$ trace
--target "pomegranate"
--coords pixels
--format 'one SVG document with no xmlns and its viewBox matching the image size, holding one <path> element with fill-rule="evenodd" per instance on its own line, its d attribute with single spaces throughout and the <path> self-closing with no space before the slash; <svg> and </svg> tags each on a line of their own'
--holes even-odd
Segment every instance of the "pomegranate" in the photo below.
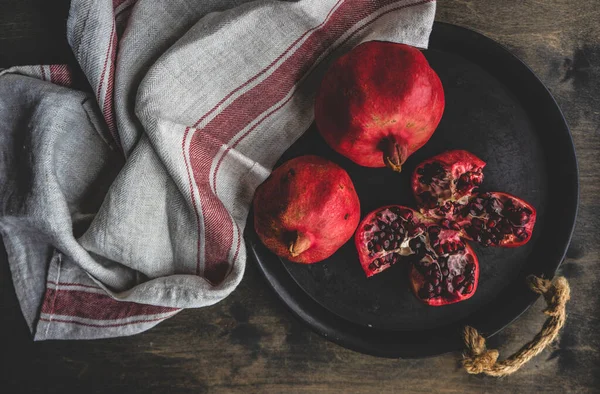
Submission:
<svg viewBox="0 0 600 394">
<path fill-rule="evenodd" d="M 411 183 L 414 194 L 421 211 L 429 217 L 453 219 L 455 212 L 455 206 L 459 209 L 468 203 L 472 194 L 483 181 L 483 168 L 487 164 L 471 153 L 463 150 L 455 150 L 446 152 L 424 161 L 413 172 Z"/>
<path fill-rule="evenodd" d="M 463 230 L 465 238 L 474 240 L 485 246 L 493 246 L 516 247 L 526 244 L 530 239 L 536 219 L 536 210 L 528 203 L 508 193 L 494 192 L 475 194 L 468 205 L 458 213 L 458 220 Z"/>
<path fill-rule="evenodd" d="M 359 225 L 355 237 L 355 242 L 361 264 L 368 278 L 402 261 L 411 264 L 410 275 L 411 286 L 417 298 L 429 305 L 438 306 L 445 305 L 461 301 L 471 297 L 475 293 L 478 283 L 479 267 L 477 258 L 470 246 L 461 240 L 459 231 L 445 229 L 410 208 L 395 205 L 380 208 L 367 215 Z"/>
<path fill-rule="evenodd" d="M 461 150 L 446 152 L 425 161 L 416 168 L 412 176 L 412 188 L 421 211 L 425 216 L 438 220 L 442 227 L 461 231 L 465 238 L 474 240 L 485 246 L 517 247 L 527 243 L 531 236 L 536 218 L 536 211 L 530 204 L 510 194 L 498 192 L 477 193 L 477 189 L 483 180 L 483 169 L 486 163 L 468 151 Z"/>
<path fill-rule="evenodd" d="M 388 167 L 400 172 L 402 165 L 410 155 L 420 148 L 428 141 L 441 120 L 445 102 L 443 88 L 439 78 L 419 49 L 407 45 L 388 42 L 371 41 L 361 44 L 335 61 L 324 77 L 316 98 L 315 109 L 315 118 L 318 129 L 325 140 L 333 149 L 360 165 L 370 167 Z"/>
<path fill-rule="evenodd" d="M 256 233 L 266 247 L 279 256 L 294 262 L 309 264 L 320 261 L 330 256 L 352 237 L 360 218 L 360 203 L 353 184 L 347 172 L 332 162 L 316 156 L 308 155 L 291 159 L 279 167 L 257 188 L 254 198 L 254 225 Z"/>
</svg>

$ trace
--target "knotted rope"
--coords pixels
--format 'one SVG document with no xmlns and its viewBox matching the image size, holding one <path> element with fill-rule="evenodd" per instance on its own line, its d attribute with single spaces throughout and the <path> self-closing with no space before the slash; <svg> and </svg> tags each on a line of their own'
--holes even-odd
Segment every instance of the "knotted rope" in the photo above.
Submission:
<svg viewBox="0 0 600 394">
<path fill-rule="evenodd" d="M 496 349 L 487 350 L 486 341 L 475 328 L 467 326 L 464 330 L 463 335 L 466 348 L 462 363 L 467 372 L 471 374 L 478 374 L 482 373 L 492 376 L 499 377 L 509 375 L 515 372 L 534 357 L 544 350 L 547 346 L 555 340 L 566 319 L 566 304 L 570 297 L 570 287 L 565 277 L 558 277 L 551 281 L 533 276 L 528 276 L 528 285 L 534 291 L 544 296 L 548 307 L 543 311 L 549 317 L 544 324 L 540 332 L 529 342 L 514 354 L 502 361 L 498 361 L 499 353 Z"/>
</svg>

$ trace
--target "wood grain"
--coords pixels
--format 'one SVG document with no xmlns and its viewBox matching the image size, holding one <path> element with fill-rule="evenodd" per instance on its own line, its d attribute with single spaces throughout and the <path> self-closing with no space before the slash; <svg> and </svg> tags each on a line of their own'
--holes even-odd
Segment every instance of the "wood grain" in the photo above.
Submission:
<svg viewBox="0 0 600 394">
<path fill-rule="evenodd" d="M 270 392 L 301 393 L 427 392 L 453 393 L 476 392 L 500 393 L 513 392 L 598 392 L 600 388 L 600 336 L 597 329 L 600 317 L 600 299 L 597 292 L 599 278 L 600 186 L 600 4 L 597 0 L 443 0 L 438 2 L 437 20 L 457 24 L 477 30 L 507 46 L 530 66 L 551 90 L 570 124 L 578 155 L 581 181 L 580 211 L 572 245 L 560 272 L 570 280 L 573 300 L 568 304 L 568 320 L 559 342 L 513 376 L 503 379 L 467 375 L 459 366 L 459 353 L 421 360 L 386 360 L 363 355 L 342 348 L 319 337 L 291 316 L 268 288 L 255 267 L 250 263 L 240 288 L 223 302 L 209 308 L 185 311 L 146 333 L 132 337 L 95 341 L 33 343 L 19 309 L 7 266 L 0 267 L 0 313 L 6 316 L 0 329 L 2 344 L 0 378 L 0 392 L 57 392 L 77 388 L 92 393 L 119 392 L 138 393 Z M 0 67 L 16 64 L 69 61 L 70 56 L 64 35 L 64 26 L 68 1 L 55 1 L 52 13 L 44 1 L 0 1 Z M 507 356 L 536 333 L 543 322 L 543 300 L 539 302 L 517 321 L 488 342 Z"/>
</svg>

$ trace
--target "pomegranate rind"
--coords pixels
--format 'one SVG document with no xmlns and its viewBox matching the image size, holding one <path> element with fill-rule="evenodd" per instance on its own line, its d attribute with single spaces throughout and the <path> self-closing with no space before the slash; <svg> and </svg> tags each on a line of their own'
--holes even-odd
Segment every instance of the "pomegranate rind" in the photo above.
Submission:
<svg viewBox="0 0 600 394">
<path fill-rule="evenodd" d="M 424 145 L 428 141 L 440 122 L 444 109 L 445 101 L 442 83 L 419 49 L 404 44 L 376 41 L 370 41 L 359 45 L 335 61 L 324 76 L 315 101 L 315 120 L 319 131 L 325 140 L 333 149 L 361 166 L 372 167 L 388 166 L 398 171 L 409 156 Z"/>
<path fill-rule="evenodd" d="M 309 264 L 321 261 L 329 257 L 351 238 L 360 219 L 360 203 L 351 179 L 345 170 L 333 162 L 317 156 L 307 155 L 290 160 L 279 167 L 257 188 L 253 201 L 255 231 L 264 245 L 275 254 L 292 262 Z M 294 243 L 300 253 L 293 249 Z"/>
</svg>

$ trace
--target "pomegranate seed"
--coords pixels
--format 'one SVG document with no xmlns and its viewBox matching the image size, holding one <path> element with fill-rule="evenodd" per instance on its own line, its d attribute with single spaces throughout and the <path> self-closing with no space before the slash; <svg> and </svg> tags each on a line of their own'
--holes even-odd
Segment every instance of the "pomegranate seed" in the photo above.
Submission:
<svg viewBox="0 0 600 394">
<path fill-rule="evenodd" d="M 393 222 L 391 225 L 392 228 L 394 229 L 398 229 L 400 225 L 398 222 Z"/>
<path fill-rule="evenodd" d="M 433 282 L 434 287 L 435 286 L 438 286 L 440 284 L 440 280 L 437 278 L 435 278 Z"/>
<path fill-rule="evenodd" d="M 446 228 L 450 228 L 450 221 L 447 219 L 443 219 L 445 220 L 442 220 L 440 224 L 444 227 Z"/>
<path fill-rule="evenodd" d="M 529 236 L 524 228 L 518 228 L 520 229 L 516 232 L 516 236 L 521 240 L 523 240 L 527 238 Z"/>
<path fill-rule="evenodd" d="M 471 262 L 465 266 L 465 272 L 469 274 L 470 275 L 474 274 L 475 270 L 475 265 Z M 467 256 L 470 258 L 470 261 L 473 261 L 473 257 L 470 255 Z"/>
<path fill-rule="evenodd" d="M 373 248 L 373 243 L 369 241 L 367 244 L 367 246 L 368 250 L 372 250 Z"/>
<path fill-rule="evenodd" d="M 374 263 L 372 263 L 369 265 L 369 269 L 373 271 L 377 269 L 377 268 Z"/>
<path fill-rule="evenodd" d="M 530 220 L 530 216 L 524 211 L 520 211 L 517 215 L 516 217 L 518 221 L 518 224 L 523 225 L 527 224 Z"/>
<path fill-rule="evenodd" d="M 444 252 L 444 250 L 441 244 L 439 245 L 437 245 L 434 250 L 435 250 L 435 252 L 439 255 L 443 254 Z"/>
<path fill-rule="evenodd" d="M 452 252 L 451 245 L 450 243 L 446 243 L 442 245 L 443 247 L 443 249 L 445 253 L 449 253 Z"/>
<path fill-rule="evenodd" d="M 445 288 L 446 292 L 451 293 L 452 293 L 452 286 L 450 281 L 446 281 L 445 284 Z"/>
<path fill-rule="evenodd" d="M 385 230 L 387 226 L 386 225 L 384 222 L 380 221 L 378 221 L 378 226 L 380 230 Z"/>
<path fill-rule="evenodd" d="M 388 248 L 389 250 L 390 242 L 387 240 L 385 240 L 383 244 L 383 248 L 387 250 Z"/>
<path fill-rule="evenodd" d="M 483 226 L 484 222 L 481 219 L 475 218 L 473 219 L 472 219 L 471 223 L 473 227 L 479 230 Z"/>
<path fill-rule="evenodd" d="M 378 269 L 382 263 L 383 262 L 379 259 L 375 259 L 373 262 L 374 266 L 375 265 Z"/>
<path fill-rule="evenodd" d="M 473 283 L 469 283 L 466 288 L 466 293 L 471 293 L 473 291 L 474 285 Z"/>
<path fill-rule="evenodd" d="M 394 249 L 398 249 L 399 245 L 399 243 L 397 242 L 393 242 L 392 247 Z"/>
<path fill-rule="evenodd" d="M 366 224 L 368 225 L 365 225 L 364 230 L 366 231 L 370 231 L 373 227 L 374 226 L 370 224 Z"/>
<path fill-rule="evenodd" d="M 436 279 L 438 277 L 439 271 L 438 271 L 436 266 L 434 266 L 428 271 L 427 275 L 428 274 L 427 276 L 433 279 Z"/>
<path fill-rule="evenodd" d="M 441 294 L 442 289 L 441 286 L 437 286 L 435 289 L 435 294 L 437 295 Z"/>
<path fill-rule="evenodd" d="M 380 252 L 382 250 L 382 246 L 379 244 L 375 244 L 374 247 L 374 249 L 376 252 Z"/>
<path fill-rule="evenodd" d="M 381 239 L 385 239 L 383 238 L 386 236 L 385 232 L 380 232 L 379 234 L 379 238 Z"/>
<path fill-rule="evenodd" d="M 487 224 L 487 227 L 490 228 L 494 228 L 496 225 L 497 224 L 496 221 L 492 220 L 489 220 Z"/>
<path fill-rule="evenodd" d="M 450 228 L 454 230 L 460 230 L 460 226 L 455 221 L 451 221 L 450 224 Z"/>
<path fill-rule="evenodd" d="M 455 287 L 460 285 L 460 284 L 464 282 L 465 278 L 463 275 L 459 275 L 455 277 L 454 276 L 453 283 Z"/>
<path fill-rule="evenodd" d="M 446 268 L 445 268 L 441 270 L 442 275 L 445 277 L 447 277 L 449 273 L 449 270 Z"/>
<path fill-rule="evenodd" d="M 395 235 L 393 233 L 389 233 L 387 238 L 389 241 L 393 241 L 395 239 Z"/>
<path fill-rule="evenodd" d="M 428 232 L 431 239 L 437 239 L 441 230 L 441 228 L 437 226 L 433 226 L 428 229 Z"/>
<path fill-rule="evenodd" d="M 455 291 L 458 293 L 460 293 L 464 294 L 465 286 L 458 286 L 460 287 L 455 287 Z"/>
<path fill-rule="evenodd" d="M 411 211 L 405 210 L 400 215 L 403 219 L 408 221 L 408 220 L 412 219 L 413 215 L 413 213 Z"/>
</svg>

